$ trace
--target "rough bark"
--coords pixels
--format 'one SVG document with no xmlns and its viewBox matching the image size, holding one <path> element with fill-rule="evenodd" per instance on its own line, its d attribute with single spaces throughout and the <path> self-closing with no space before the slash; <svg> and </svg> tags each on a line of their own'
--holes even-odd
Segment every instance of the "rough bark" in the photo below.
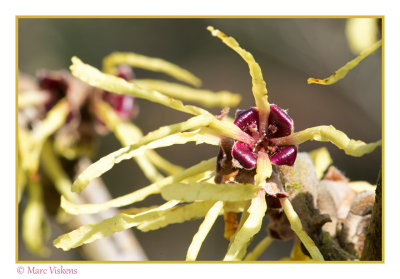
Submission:
<svg viewBox="0 0 400 279">
<path fill-rule="evenodd" d="M 376 190 L 375 191 L 375 202 L 373 208 L 371 221 L 369 226 L 364 245 L 364 248 L 362 253 L 361 260 L 366 261 L 382 261 L 382 173 L 380 172 L 378 177 Z"/>
</svg>

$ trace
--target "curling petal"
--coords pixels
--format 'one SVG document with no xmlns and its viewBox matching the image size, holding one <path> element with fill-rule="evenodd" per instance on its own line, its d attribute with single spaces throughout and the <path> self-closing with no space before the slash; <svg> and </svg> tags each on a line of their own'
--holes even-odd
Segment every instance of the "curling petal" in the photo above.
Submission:
<svg viewBox="0 0 400 279">
<path fill-rule="evenodd" d="M 331 142 L 339 148 L 345 151 L 346 154 L 355 157 L 359 157 L 372 152 L 379 146 L 383 144 L 381 140 L 371 143 L 366 143 L 362 141 L 350 139 L 346 134 L 330 125 L 331 126 L 319 126 L 308 128 L 302 131 L 294 133 L 288 136 L 280 138 L 274 138 L 270 139 L 270 142 L 275 145 L 297 145 L 302 143 L 308 140 L 314 140 L 324 142 Z"/>
</svg>

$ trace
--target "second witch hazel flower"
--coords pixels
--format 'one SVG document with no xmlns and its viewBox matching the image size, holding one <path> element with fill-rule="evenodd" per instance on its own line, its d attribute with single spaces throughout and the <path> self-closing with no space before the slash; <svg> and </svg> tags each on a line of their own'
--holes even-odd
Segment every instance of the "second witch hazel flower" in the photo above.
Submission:
<svg viewBox="0 0 400 279">
<path fill-rule="evenodd" d="M 192 141 L 219 146 L 220 150 L 217 157 L 199 163 L 189 168 L 176 170 L 166 177 L 138 190 L 102 204 L 74 204 L 64 198 L 61 205 L 69 214 L 88 214 L 103 211 L 112 207 L 122 207 L 140 201 L 153 194 L 161 194 L 166 202 L 162 205 L 150 208 L 130 208 L 113 217 L 96 224 L 88 224 L 58 238 L 53 242 L 56 247 L 68 250 L 94 241 L 119 231 L 134 227 L 143 231 L 155 230 L 171 224 L 204 217 L 204 220 L 189 247 L 185 260 L 195 261 L 204 240 L 218 216 L 223 214 L 229 231 L 225 235 L 230 241 L 223 259 L 229 261 L 257 258 L 257 254 L 270 243 L 269 237 L 246 256 L 248 246 L 253 236 L 259 232 L 267 210 L 278 209 L 280 216 L 284 216 L 307 254 L 314 260 L 321 261 L 330 256 L 319 249 L 312 237 L 307 233 L 290 199 L 291 191 L 285 191 L 286 185 L 279 179 L 280 168 L 286 166 L 295 172 L 308 167 L 303 157 L 298 155 L 298 145 L 308 140 L 329 141 L 352 156 L 361 156 L 372 151 L 380 145 L 382 141 L 367 143 L 350 139 L 342 132 L 331 126 L 318 126 L 294 133 L 294 123 L 286 111 L 274 104 L 269 104 L 267 91 L 260 67 L 251 54 L 239 46 L 235 39 L 210 26 L 208 30 L 240 55 L 248 64 L 253 85 L 252 90 L 256 106 L 246 110 L 238 111 L 233 123 L 226 119 L 227 109 L 216 117 L 202 108 L 186 105 L 157 91 L 154 83 L 152 88 L 129 82 L 115 76 L 103 73 L 74 57 L 71 69 L 73 75 L 93 86 L 122 95 L 130 95 L 136 98 L 142 98 L 195 116 L 183 122 L 159 128 L 135 142 L 104 157 L 90 166 L 80 174 L 72 186 L 73 191 L 80 192 L 94 179 L 111 169 L 115 164 L 139 155 L 148 150 Z M 129 58 L 121 56 L 113 60 L 115 64 L 125 64 Z M 236 223 L 236 213 L 241 213 L 240 221 Z M 340 72 L 343 77 L 350 67 Z"/>
<path fill-rule="evenodd" d="M 90 165 L 89 157 L 95 153 L 99 135 L 112 132 L 123 145 L 132 144 L 143 136 L 142 131 L 130 121 L 139 112 L 133 96 L 112 93 L 112 88 L 105 90 L 93 87 L 74 77 L 66 71 L 52 71 L 42 69 L 35 78 L 19 72 L 18 77 L 18 200 L 21 206 L 26 195 L 28 201 L 22 215 L 22 235 L 23 243 L 30 253 L 41 256 L 49 255 L 45 243 L 48 233 L 48 220 L 54 218 L 59 222 L 72 227 L 85 222 L 93 222 L 103 218 L 94 214 L 88 217 L 79 215 L 66 217 L 66 213 L 59 209 L 60 195 L 69 202 L 78 203 L 90 202 L 92 197 L 97 200 L 99 189 L 107 192 L 100 180 L 94 182 L 98 186 L 92 187 L 83 195 L 79 196 L 71 191 L 71 181 L 84 166 Z M 240 99 L 240 95 L 225 91 L 215 92 L 160 80 L 136 79 L 132 67 L 167 73 L 181 81 L 194 86 L 200 86 L 199 80 L 186 70 L 170 62 L 133 53 L 113 53 L 103 59 L 105 71 L 128 82 L 134 82 L 144 88 L 163 87 L 159 89 L 166 94 L 180 97 L 188 101 L 201 103 L 207 106 L 236 106 Z M 162 172 L 170 174 L 183 169 L 167 161 L 152 149 L 134 158 L 146 178 L 152 182 L 163 179 Z M 91 259 L 116 259 L 127 256 L 133 249 L 134 245 L 117 255 L 113 252 L 93 253 L 93 246 L 83 248 Z M 104 244 L 113 242 L 114 237 L 95 244 L 96 247 L 106 246 L 112 249 L 114 245 Z M 139 248 L 132 259 L 146 259 Z M 125 242 L 131 236 L 128 232 L 117 239 Z M 109 199 L 105 193 L 102 202 Z M 119 63 L 122 57 L 125 62 Z"/>
</svg>

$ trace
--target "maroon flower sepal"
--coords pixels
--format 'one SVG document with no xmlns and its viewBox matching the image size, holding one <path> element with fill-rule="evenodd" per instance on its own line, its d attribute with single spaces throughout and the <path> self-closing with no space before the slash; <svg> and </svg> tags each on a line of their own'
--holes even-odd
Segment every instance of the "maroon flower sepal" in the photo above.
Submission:
<svg viewBox="0 0 400 279">
<path fill-rule="evenodd" d="M 252 136 L 255 140 L 256 144 L 252 145 L 237 141 L 234 144 L 232 148 L 232 156 L 235 167 L 247 169 L 254 169 L 256 166 L 258 153 L 262 147 L 267 151 L 271 163 L 277 165 L 286 165 L 291 166 L 294 164 L 297 154 L 297 147 L 294 145 L 280 146 L 272 144 L 271 140 L 269 139 L 282 137 L 290 135 L 293 131 L 293 120 L 289 117 L 287 113 L 276 105 L 272 104 L 270 106 L 270 112 L 268 120 L 268 126 L 265 133 L 261 134 L 262 129 L 259 126 L 259 113 L 257 108 L 253 107 L 247 110 L 238 111 L 234 123 L 236 125 L 243 131 Z"/>
<path fill-rule="evenodd" d="M 116 94 L 106 91 L 104 91 L 102 96 L 103 100 L 110 104 L 110 105 L 119 116 L 124 120 L 129 120 L 134 115 L 135 107 L 135 100 L 133 96 Z M 120 65 L 117 69 L 117 76 L 124 79 L 128 81 L 133 80 L 135 77 L 134 73 L 131 67 L 127 65 Z"/>
<path fill-rule="evenodd" d="M 50 110 L 55 104 L 63 98 L 66 97 L 68 88 L 67 74 L 63 72 L 51 72 L 42 70 L 38 74 L 37 81 L 38 79 L 38 84 L 40 89 L 46 92 L 47 96 L 47 100 L 44 105 L 46 112 Z"/>
</svg>

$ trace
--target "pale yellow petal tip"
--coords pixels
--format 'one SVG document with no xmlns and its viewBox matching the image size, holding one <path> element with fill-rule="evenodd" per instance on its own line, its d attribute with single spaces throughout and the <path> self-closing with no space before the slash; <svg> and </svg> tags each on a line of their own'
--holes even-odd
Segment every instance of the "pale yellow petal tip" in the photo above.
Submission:
<svg viewBox="0 0 400 279">
<path fill-rule="evenodd" d="M 64 251 L 68 251 L 71 249 L 69 248 L 63 247 L 61 243 L 63 241 L 59 238 L 63 237 L 61 236 L 59 237 L 53 241 L 53 246 L 56 248 L 62 249 Z"/>
<path fill-rule="evenodd" d="M 377 39 L 379 31 L 378 24 L 378 18 L 351 18 L 346 21 L 345 31 L 349 46 L 353 53 L 357 54 L 361 52 L 367 48 L 374 43 Z"/>
<path fill-rule="evenodd" d="M 284 145 L 289 143 L 292 145 L 297 145 L 309 140 L 314 140 L 324 142 L 331 142 L 339 148 L 343 150 L 348 155 L 356 157 L 360 157 L 366 154 L 372 153 L 377 147 L 381 145 L 381 140 L 371 143 L 366 143 L 360 140 L 350 139 L 346 134 L 341 131 L 336 129 L 332 125 L 328 126 L 324 126 L 319 126 L 308 128 L 302 131 L 292 134 L 288 136 L 271 140 L 276 144 L 278 141 L 280 145 Z"/>
<path fill-rule="evenodd" d="M 72 204 L 72 203 L 67 200 L 64 195 L 61 195 L 60 200 L 60 208 L 61 208 L 67 213 L 74 214 L 73 210 L 71 210 Z"/>
<path fill-rule="evenodd" d="M 382 45 L 382 41 L 380 40 L 379 40 L 365 49 L 355 58 L 348 62 L 343 66 L 337 70 L 330 76 L 324 79 L 308 78 L 307 80 L 308 84 L 314 83 L 324 85 L 330 85 L 335 83 L 339 81 L 345 77 L 349 71 L 356 67 L 360 62 L 373 53 Z"/>
<path fill-rule="evenodd" d="M 71 59 L 72 64 L 70 66 L 70 70 L 73 66 L 74 68 L 74 65 L 81 63 L 84 63 L 76 56 L 73 56 Z"/>
<path fill-rule="evenodd" d="M 214 27 L 213 26 L 209 26 L 208 25 L 207 30 L 210 31 L 213 36 L 217 36 L 219 30 L 214 29 Z"/>
<path fill-rule="evenodd" d="M 317 84 L 328 85 L 328 80 L 327 78 L 323 80 L 321 79 L 312 78 L 308 78 L 307 81 L 308 84 Z"/>
<path fill-rule="evenodd" d="M 75 74 L 77 70 L 77 68 L 83 64 L 82 60 L 75 56 L 74 55 L 71 59 L 72 64 L 71 64 L 69 68 L 72 75 L 76 75 Z"/>
<path fill-rule="evenodd" d="M 74 181 L 71 187 L 71 191 L 74 192 L 79 193 L 88 185 L 90 181 L 84 182 L 79 179 L 75 180 L 77 181 Z"/>
<path fill-rule="evenodd" d="M 318 179 L 322 178 L 324 173 L 327 169 L 333 162 L 328 150 L 326 147 L 322 147 L 309 152 L 309 156 L 310 156 L 314 164 Z"/>
<path fill-rule="evenodd" d="M 156 218 L 163 215 L 164 213 L 172 208 L 180 202 L 178 201 L 170 201 L 160 206 L 138 214 L 134 215 L 118 214 L 110 218 L 104 220 L 100 222 L 86 225 L 84 225 L 66 234 L 60 236 L 52 243 L 56 248 L 60 248 L 66 251 L 78 247 L 82 245 L 91 243 L 99 239 L 101 239 L 118 232 L 146 223 L 150 222 Z"/>
<path fill-rule="evenodd" d="M 221 39 L 228 38 L 228 35 L 227 35 L 221 31 L 217 29 L 216 30 L 213 26 L 209 26 L 208 25 L 207 30 L 211 32 L 211 35 L 215 37 L 219 37 Z"/>
<path fill-rule="evenodd" d="M 373 185 L 366 181 L 353 181 L 348 183 L 348 186 L 354 190 L 355 191 L 359 193 L 367 191 L 375 191 L 376 189 L 376 185 Z"/>
</svg>

